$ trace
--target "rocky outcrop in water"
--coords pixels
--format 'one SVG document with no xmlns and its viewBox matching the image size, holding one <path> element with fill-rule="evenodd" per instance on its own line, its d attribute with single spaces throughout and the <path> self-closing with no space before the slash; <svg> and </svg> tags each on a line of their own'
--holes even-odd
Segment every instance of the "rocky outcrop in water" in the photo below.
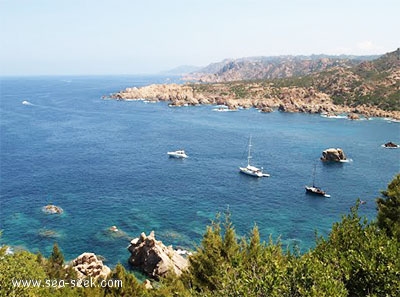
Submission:
<svg viewBox="0 0 400 297">
<path fill-rule="evenodd" d="M 73 269 L 77 272 L 78 278 L 82 278 L 91 277 L 96 279 L 100 277 L 104 279 L 110 274 L 111 270 L 108 266 L 104 265 L 102 261 L 98 259 L 94 253 L 83 253 L 72 261 L 71 265 Z"/>
<path fill-rule="evenodd" d="M 347 159 L 342 149 L 338 148 L 330 148 L 328 149 L 323 151 L 322 155 L 321 160 L 327 162 L 339 162 L 346 161 Z"/>
<path fill-rule="evenodd" d="M 48 214 L 61 214 L 63 213 L 63 209 L 61 207 L 54 205 L 47 205 L 42 208 L 42 211 Z"/>
<path fill-rule="evenodd" d="M 162 242 L 155 239 L 154 230 L 147 236 L 143 232 L 140 237 L 132 240 L 128 249 L 131 254 L 129 261 L 130 264 L 141 269 L 149 276 L 156 279 L 163 277 L 170 273 L 173 273 L 179 276 L 188 266 L 188 260 L 182 256 L 170 246 L 165 246 Z"/>
</svg>

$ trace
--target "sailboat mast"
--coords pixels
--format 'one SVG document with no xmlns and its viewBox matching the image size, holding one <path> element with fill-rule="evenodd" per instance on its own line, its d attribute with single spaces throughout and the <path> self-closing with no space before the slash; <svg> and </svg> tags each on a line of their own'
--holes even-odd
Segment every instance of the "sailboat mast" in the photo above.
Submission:
<svg viewBox="0 0 400 297">
<path fill-rule="evenodd" d="M 248 167 L 250 165 L 251 153 L 251 145 L 252 147 L 251 142 L 251 137 L 250 135 L 249 141 L 248 156 Z"/>
<path fill-rule="evenodd" d="M 313 177 L 313 187 L 315 187 L 315 176 L 316 168 L 316 164 L 314 164 Z"/>
</svg>

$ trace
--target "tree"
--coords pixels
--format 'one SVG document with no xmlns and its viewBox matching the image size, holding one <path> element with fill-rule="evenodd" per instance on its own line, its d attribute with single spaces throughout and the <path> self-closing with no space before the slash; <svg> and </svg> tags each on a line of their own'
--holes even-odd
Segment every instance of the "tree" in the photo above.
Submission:
<svg viewBox="0 0 400 297">
<path fill-rule="evenodd" d="M 43 267 L 37 262 L 37 256 L 26 251 L 22 251 L 14 254 L 6 255 L 0 257 L 0 297 L 16 296 L 20 297 L 29 296 L 48 296 L 46 293 L 47 289 L 40 286 L 38 282 L 44 282 L 46 275 Z M 22 283 L 23 280 L 26 283 Z"/>
<path fill-rule="evenodd" d="M 54 243 L 52 252 L 47 262 L 47 273 L 50 278 L 52 278 L 65 279 L 65 275 L 66 273 L 63 266 L 64 262 L 64 257 L 62 253 L 57 244 L 58 243 Z"/>
<path fill-rule="evenodd" d="M 207 226 L 206 231 L 204 235 L 200 246 L 195 254 L 189 258 L 190 263 L 189 272 L 190 283 L 192 287 L 198 290 L 213 290 L 219 287 L 219 279 L 221 276 L 224 260 L 221 253 L 223 246 L 223 242 L 221 234 L 221 228 L 218 216 L 217 220 L 212 222 L 211 226 Z"/>
<path fill-rule="evenodd" d="M 109 277 L 110 280 L 121 281 L 122 286 L 108 286 L 104 288 L 105 293 L 104 296 L 127 297 L 133 296 L 137 297 L 148 296 L 147 291 L 138 281 L 133 274 L 127 272 L 123 266 L 119 263 L 114 269 Z"/>
<path fill-rule="evenodd" d="M 377 208 L 378 212 L 377 217 L 377 222 L 378 226 L 388 234 L 388 236 L 393 237 L 400 241 L 400 174 L 398 174 L 388 186 L 387 190 L 381 192 L 383 197 L 377 198 Z"/>
<path fill-rule="evenodd" d="M 368 223 L 366 219 L 363 219 L 358 216 L 358 210 L 359 203 L 351 209 L 351 213 L 343 217 L 341 222 L 334 224 L 331 232 L 327 240 L 320 238 L 313 253 L 325 266 L 334 267 L 350 296 L 358 297 L 375 296 L 400 296 L 400 280 L 399 276 L 400 266 L 400 242 L 387 236 L 386 233 L 379 230 L 375 224 Z"/>
</svg>

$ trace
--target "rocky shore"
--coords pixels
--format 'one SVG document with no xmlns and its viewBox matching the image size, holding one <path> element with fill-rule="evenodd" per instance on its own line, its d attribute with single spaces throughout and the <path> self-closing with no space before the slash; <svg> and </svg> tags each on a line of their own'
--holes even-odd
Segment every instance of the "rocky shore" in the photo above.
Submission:
<svg viewBox="0 0 400 297">
<path fill-rule="evenodd" d="M 145 273 L 149 276 L 156 279 L 167 276 L 170 272 L 178 276 L 182 274 L 182 272 L 188 268 L 189 263 L 187 259 L 181 256 L 179 252 L 173 249 L 172 246 L 165 246 L 162 242 L 155 239 L 154 230 L 147 237 L 144 232 L 139 237 L 132 240 L 128 249 L 131 254 L 129 261 L 130 264 L 141 269 Z"/>
<path fill-rule="evenodd" d="M 236 82 L 238 83 L 204 84 L 194 83 L 181 85 L 175 84 L 155 84 L 139 88 L 134 87 L 123 90 L 110 96 L 112 99 L 123 100 L 134 100 L 165 101 L 170 102 L 170 106 L 179 106 L 211 104 L 226 105 L 229 109 L 233 110 L 241 108 L 256 108 L 263 112 L 270 112 L 274 110 L 286 112 L 317 113 L 331 115 L 343 113 L 361 115 L 367 117 L 384 117 L 400 120 L 400 111 L 389 111 L 380 109 L 370 105 L 361 105 L 354 107 L 334 104 L 332 98 L 327 94 L 317 90 L 312 87 L 278 87 L 271 84 L 252 82 Z"/>
</svg>

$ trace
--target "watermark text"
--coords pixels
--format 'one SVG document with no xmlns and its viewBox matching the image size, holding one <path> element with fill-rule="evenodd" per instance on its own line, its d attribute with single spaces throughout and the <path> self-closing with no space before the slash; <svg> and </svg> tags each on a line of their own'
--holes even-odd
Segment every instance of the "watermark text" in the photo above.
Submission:
<svg viewBox="0 0 400 297">
<path fill-rule="evenodd" d="M 50 288 L 75 287 L 91 288 L 100 287 L 104 288 L 105 287 L 110 287 L 121 288 L 123 284 L 122 285 L 122 280 L 114 279 L 97 280 L 91 277 L 84 279 L 70 279 L 66 280 L 60 279 L 46 279 L 42 280 L 34 279 L 11 279 L 13 287 L 38 288 Z"/>
</svg>

